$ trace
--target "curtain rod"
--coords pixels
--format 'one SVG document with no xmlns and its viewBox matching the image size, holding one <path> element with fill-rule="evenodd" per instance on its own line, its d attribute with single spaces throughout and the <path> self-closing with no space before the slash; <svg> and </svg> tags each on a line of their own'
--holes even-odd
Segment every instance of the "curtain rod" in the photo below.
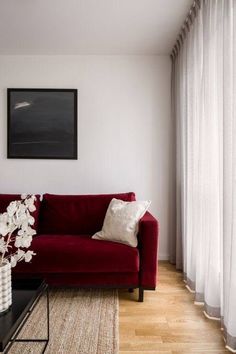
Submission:
<svg viewBox="0 0 236 354">
<path fill-rule="evenodd" d="M 190 30 L 191 25 L 192 25 L 194 20 L 197 15 L 198 11 L 201 7 L 201 0 L 194 0 L 194 1 L 187 15 L 185 20 L 177 37 L 175 43 L 173 47 L 170 55 L 172 60 L 174 60 L 177 56 L 183 44 L 187 34 Z"/>
</svg>

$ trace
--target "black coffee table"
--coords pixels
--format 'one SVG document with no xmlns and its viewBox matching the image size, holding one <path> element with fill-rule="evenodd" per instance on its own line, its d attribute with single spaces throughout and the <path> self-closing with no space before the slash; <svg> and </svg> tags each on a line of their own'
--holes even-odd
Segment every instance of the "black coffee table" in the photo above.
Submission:
<svg viewBox="0 0 236 354">
<path fill-rule="evenodd" d="M 49 340 L 49 299 L 48 286 L 44 280 L 38 279 L 17 279 L 12 282 L 13 287 L 12 296 L 12 305 L 10 309 L 5 313 L 0 315 L 0 352 L 3 352 L 4 354 L 8 353 L 12 345 L 16 342 L 43 342 L 44 344 L 42 351 L 44 353 L 48 344 Z M 47 298 L 46 307 L 47 323 L 46 327 L 47 333 L 47 339 L 27 339 L 17 338 L 20 332 L 34 308 L 43 294 L 45 294 Z"/>
</svg>

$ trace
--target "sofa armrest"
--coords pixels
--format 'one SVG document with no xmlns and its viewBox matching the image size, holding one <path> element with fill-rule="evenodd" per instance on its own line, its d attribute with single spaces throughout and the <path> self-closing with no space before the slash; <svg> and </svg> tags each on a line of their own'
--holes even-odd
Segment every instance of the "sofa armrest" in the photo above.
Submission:
<svg viewBox="0 0 236 354">
<path fill-rule="evenodd" d="M 140 259 L 140 275 L 139 282 L 141 287 L 148 289 L 155 289 L 156 285 L 157 273 L 157 262 L 158 240 L 158 221 L 147 211 L 139 223 L 138 244 Z"/>
</svg>

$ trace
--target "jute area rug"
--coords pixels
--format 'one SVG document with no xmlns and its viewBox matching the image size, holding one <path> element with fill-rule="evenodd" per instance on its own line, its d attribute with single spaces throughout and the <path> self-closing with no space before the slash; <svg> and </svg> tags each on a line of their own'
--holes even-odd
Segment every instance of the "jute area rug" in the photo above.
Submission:
<svg viewBox="0 0 236 354">
<path fill-rule="evenodd" d="M 45 354 L 118 354 L 119 348 L 118 339 L 118 293 L 114 290 L 93 290 L 62 289 L 50 291 L 50 341 L 46 350 Z M 46 334 L 46 299 L 42 298 L 35 308 L 18 338 L 45 338 Z M 43 345 L 42 343 L 18 343 L 13 344 L 10 354 L 36 354 L 41 352 Z"/>
</svg>

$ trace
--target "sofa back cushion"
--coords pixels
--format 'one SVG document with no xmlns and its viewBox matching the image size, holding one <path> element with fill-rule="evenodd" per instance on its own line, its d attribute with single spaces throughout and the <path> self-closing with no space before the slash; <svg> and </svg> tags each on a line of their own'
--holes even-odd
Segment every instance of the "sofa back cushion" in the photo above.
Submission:
<svg viewBox="0 0 236 354">
<path fill-rule="evenodd" d="M 109 203 L 114 198 L 120 199 L 126 201 L 131 201 L 135 200 L 135 194 L 131 192 L 129 193 L 94 195 L 62 195 L 44 194 L 40 211 L 40 223 L 39 232 L 45 234 L 86 234 L 91 235 L 102 229 L 102 226 Z"/>
<path fill-rule="evenodd" d="M 6 210 L 9 204 L 13 201 L 17 200 L 21 200 L 21 194 L 0 194 L 0 213 L 2 213 L 6 212 Z M 35 204 L 36 209 L 32 214 L 35 220 L 35 222 L 33 226 L 37 233 L 38 231 L 39 220 L 40 204 L 40 195 L 36 195 L 36 199 Z"/>
</svg>

